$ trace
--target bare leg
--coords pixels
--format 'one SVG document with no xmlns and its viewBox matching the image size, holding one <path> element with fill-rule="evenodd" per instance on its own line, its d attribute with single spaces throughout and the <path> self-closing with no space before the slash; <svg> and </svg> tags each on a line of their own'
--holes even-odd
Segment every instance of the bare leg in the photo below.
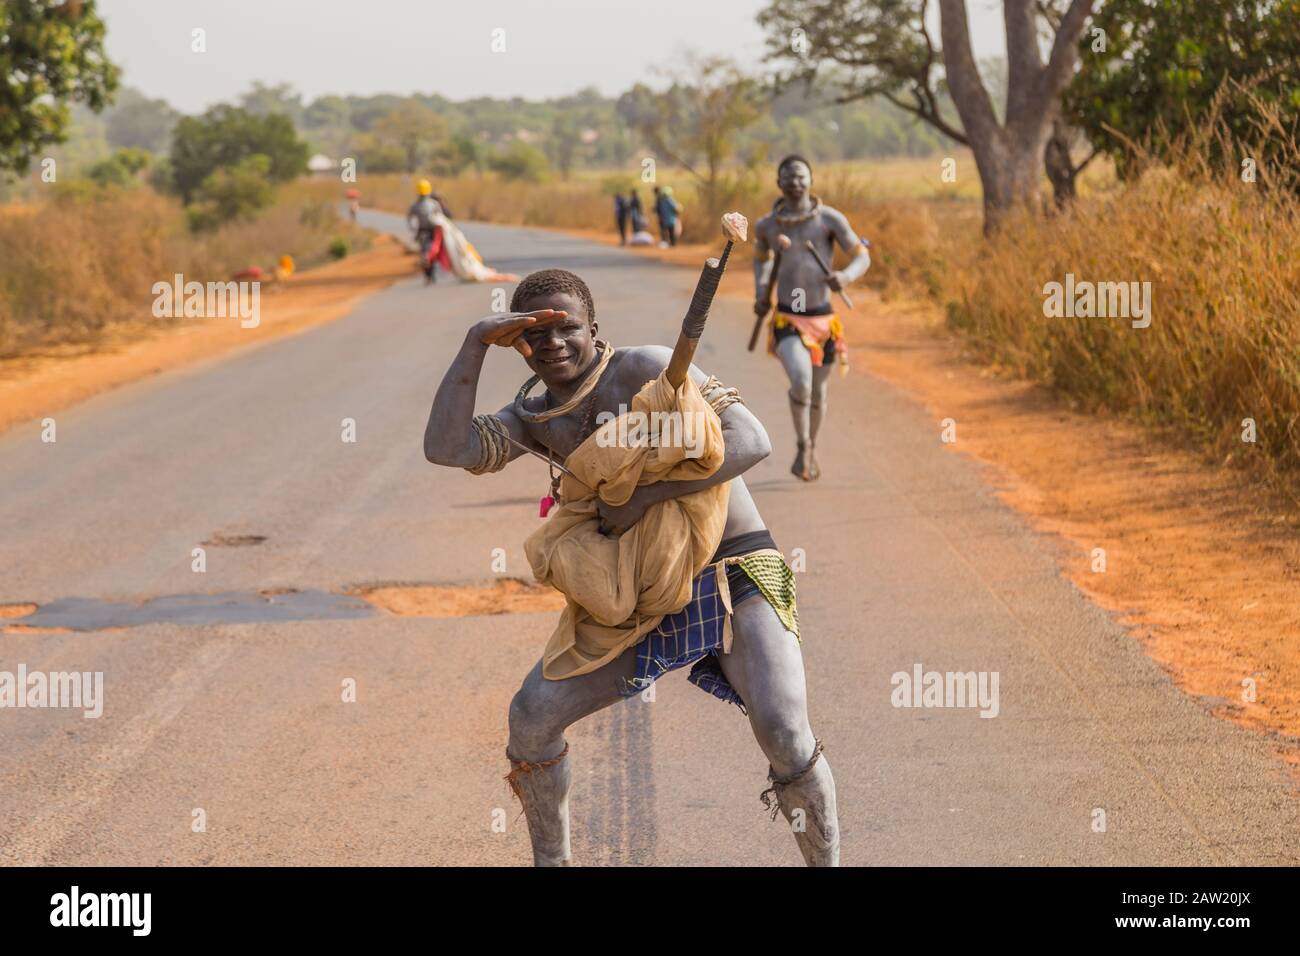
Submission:
<svg viewBox="0 0 1300 956">
<path fill-rule="evenodd" d="M 754 735 L 770 764 L 778 805 L 792 827 L 799 848 L 809 866 L 838 866 L 839 840 L 834 782 L 828 762 L 817 754 L 817 743 L 808 721 L 805 676 L 800 648 L 794 635 L 785 630 L 772 607 L 759 595 L 742 602 L 734 611 L 732 653 L 718 656 L 724 674 L 745 701 Z"/>
<path fill-rule="evenodd" d="M 824 418 L 827 411 L 829 383 L 834 364 L 833 360 L 827 360 L 823 365 L 812 369 L 811 405 L 809 412 L 809 470 L 813 481 L 820 477 L 820 469 L 815 454 L 815 447 Z"/>
<path fill-rule="evenodd" d="M 624 682 L 635 673 L 635 648 L 631 648 L 612 662 L 588 674 L 556 682 L 543 677 L 541 660 L 532 668 L 511 702 L 509 713 L 510 736 L 507 753 L 512 765 L 510 784 L 523 805 L 536 866 L 568 866 L 570 854 L 568 801 L 571 773 L 563 730 L 580 719 L 623 699 Z"/>
<path fill-rule="evenodd" d="M 798 477 L 808 481 L 811 477 L 806 464 L 807 450 L 810 443 L 810 404 L 812 400 L 813 368 L 810 355 L 799 337 L 791 335 L 781 339 L 777 344 L 777 352 L 790 382 L 790 388 L 788 393 L 798 449 L 796 459 L 790 471 Z"/>
</svg>

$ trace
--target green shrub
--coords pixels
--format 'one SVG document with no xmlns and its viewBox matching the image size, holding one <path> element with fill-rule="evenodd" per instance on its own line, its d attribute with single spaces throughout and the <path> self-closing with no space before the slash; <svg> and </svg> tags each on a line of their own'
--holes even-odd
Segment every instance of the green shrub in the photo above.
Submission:
<svg viewBox="0 0 1300 956">
<path fill-rule="evenodd" d="M 519 180 L 536 183 L 544 180 L 549 169 L 549 163 L 543 152 L 525 143 L 516 141 L 506 150 L 493 156 L 489 162 L 489 167 L 506 180 Z"/>
<path fill-rule="evenodd" d="M 196 204 L 188 210 L 190 225 L 195 231 L 210 228 L 224 223 L 251 218 L 255 213 L 269 205 L 274 197 L 274 187 L 269 177 L 272 162 L 268 156 L 257 154 L 243 159 L 231 167 L 217 169 L 204 179 L 198 190 Z"/>
<path fill-rule="evenodd" d="M 114 186 L 132 186 L 138 184 L 140 173 L 150 165 L 151 157 L 148 152 L 135 148 L 124 148 L 116 150 L 111 157 L 95 164 L 87 172 L 87 177 L 101 187 Z"/>
</svg>

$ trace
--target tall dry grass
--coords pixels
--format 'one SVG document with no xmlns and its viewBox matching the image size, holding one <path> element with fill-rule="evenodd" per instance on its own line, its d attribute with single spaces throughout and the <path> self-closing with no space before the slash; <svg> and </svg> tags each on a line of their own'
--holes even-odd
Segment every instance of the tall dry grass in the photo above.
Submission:
<svg viewBox="0 0 1300 956">
<path fill-rule="evenodd" d="M 493 173 L 480 173 L 435 179 L 435 191 L 444 197 L 456 219 L 513 225 L 576 229 L 613 228 L 613 199 L 596 176 L 577 176 L 569 180 L 554 180 L 542 184 L 505 180 Z M 405 214 L 416 197 L 415 184 L 418 177 L 400 174 L 364 175 L 359 183 L 364 206 Z M 331 184 L 330 189 L 341 196 L 342 188 Z M 649 190 L 643 190 L 643 202 L 649 198 Z"/>
<path fill-rule="evenodd" d="M 1203 137 L 1187 141 L 1176 168 L 1151 162 L 1138 178 L 1080 201 L 1067 215 L 1048 217 L 1027 209 L 1012 215 L 993 239 L 952 255 L 944 286 L 950 325 L 967 336 L 981 355 L 1017 375 L 1044 383 L 1077 407 L 1123 414 L 1150 423 L 1224 460 L 1249 463 L 1294 493 L 1300 486 L 1300 203 L 1285 166 L 1260 173 L 1257 183 L 1244 182 L 1238 168 L 1211 169 L 1204 160 Z M 1044 314 L 1045 284 L 1064 281 L 1067 273 L 1092 282 L 1151 282 L 1151 326 L 1137 329 L 1125 318 L 1049 318 Z M 1256 440 L 1248 443 L 1246 418 L 1254 421 Z M 1299 169 L 1300 150 L 1292 150 L 1290 169 Z"/>
<path fill-rule="evenodd" d="M 250 221 L 231 223 L 211 233 L 193 234 L 188 230 L 180 203 L 145 189 L 73 189 L 40 203 L 0 211 L 0 358 L 50 345 L 93 341 L 107 329 L 132 322 L 159 322 L 152 315 L 152 285 L 178 273 L 198 281 L 225 279 L 252 264 L 268 268 L 284 254 L 292 255 L 300 269 L 325 259 L 333 236 L 350 236 L 355 246 L 365 239 L 339 218 L 333 203 L 322 203 L 307 190 L 292 185 L 281 191 L 275 204 Z"/>
</svg>

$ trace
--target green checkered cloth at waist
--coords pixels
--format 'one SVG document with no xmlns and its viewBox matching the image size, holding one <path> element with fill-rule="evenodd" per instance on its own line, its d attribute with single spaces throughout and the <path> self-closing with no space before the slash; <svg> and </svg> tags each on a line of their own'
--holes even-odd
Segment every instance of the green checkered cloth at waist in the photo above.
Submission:
<svg viewBox="0 0 1300 956">
<path fill-rule="evenodd" d="M 721 563 L 738 566 L 750 580 L 776 612 L 784 627 L 799 638 L 799 632 L 795 583 L 793 573 L 781 554 L 773 550 L 767 549 L 745 555 L 724 559 Z M 737 601 L 736 588 L 732 587 L 733 608 Z"/>
</svg>

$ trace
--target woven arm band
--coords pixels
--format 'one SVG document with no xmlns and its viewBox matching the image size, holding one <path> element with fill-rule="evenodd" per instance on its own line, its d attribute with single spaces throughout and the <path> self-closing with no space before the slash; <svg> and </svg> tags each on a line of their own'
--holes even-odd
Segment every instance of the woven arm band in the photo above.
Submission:
<svg viewBox="0 0 1300 956">
<path fill-rule="evenodd" d="M 471 474 L 478 475 L 497 472 L 503 469 L 509 461 L 510 445 L 506 424 L 494 414 L 479 414 L 472 419 L 471 427 L 477 435 L 480 443 L 480 455 L 477 464 L 466 468 Z"/>
<path fill-rule="evenodd" d="M 720 415 L 724 410 L 734 404 L 744 404 L 737 388 L 724 386 L 715 376 L 710 376 L 699 390 L 714 411 Z M 710 392 L 714 394 L 709 398 Z"/>
</svg>

